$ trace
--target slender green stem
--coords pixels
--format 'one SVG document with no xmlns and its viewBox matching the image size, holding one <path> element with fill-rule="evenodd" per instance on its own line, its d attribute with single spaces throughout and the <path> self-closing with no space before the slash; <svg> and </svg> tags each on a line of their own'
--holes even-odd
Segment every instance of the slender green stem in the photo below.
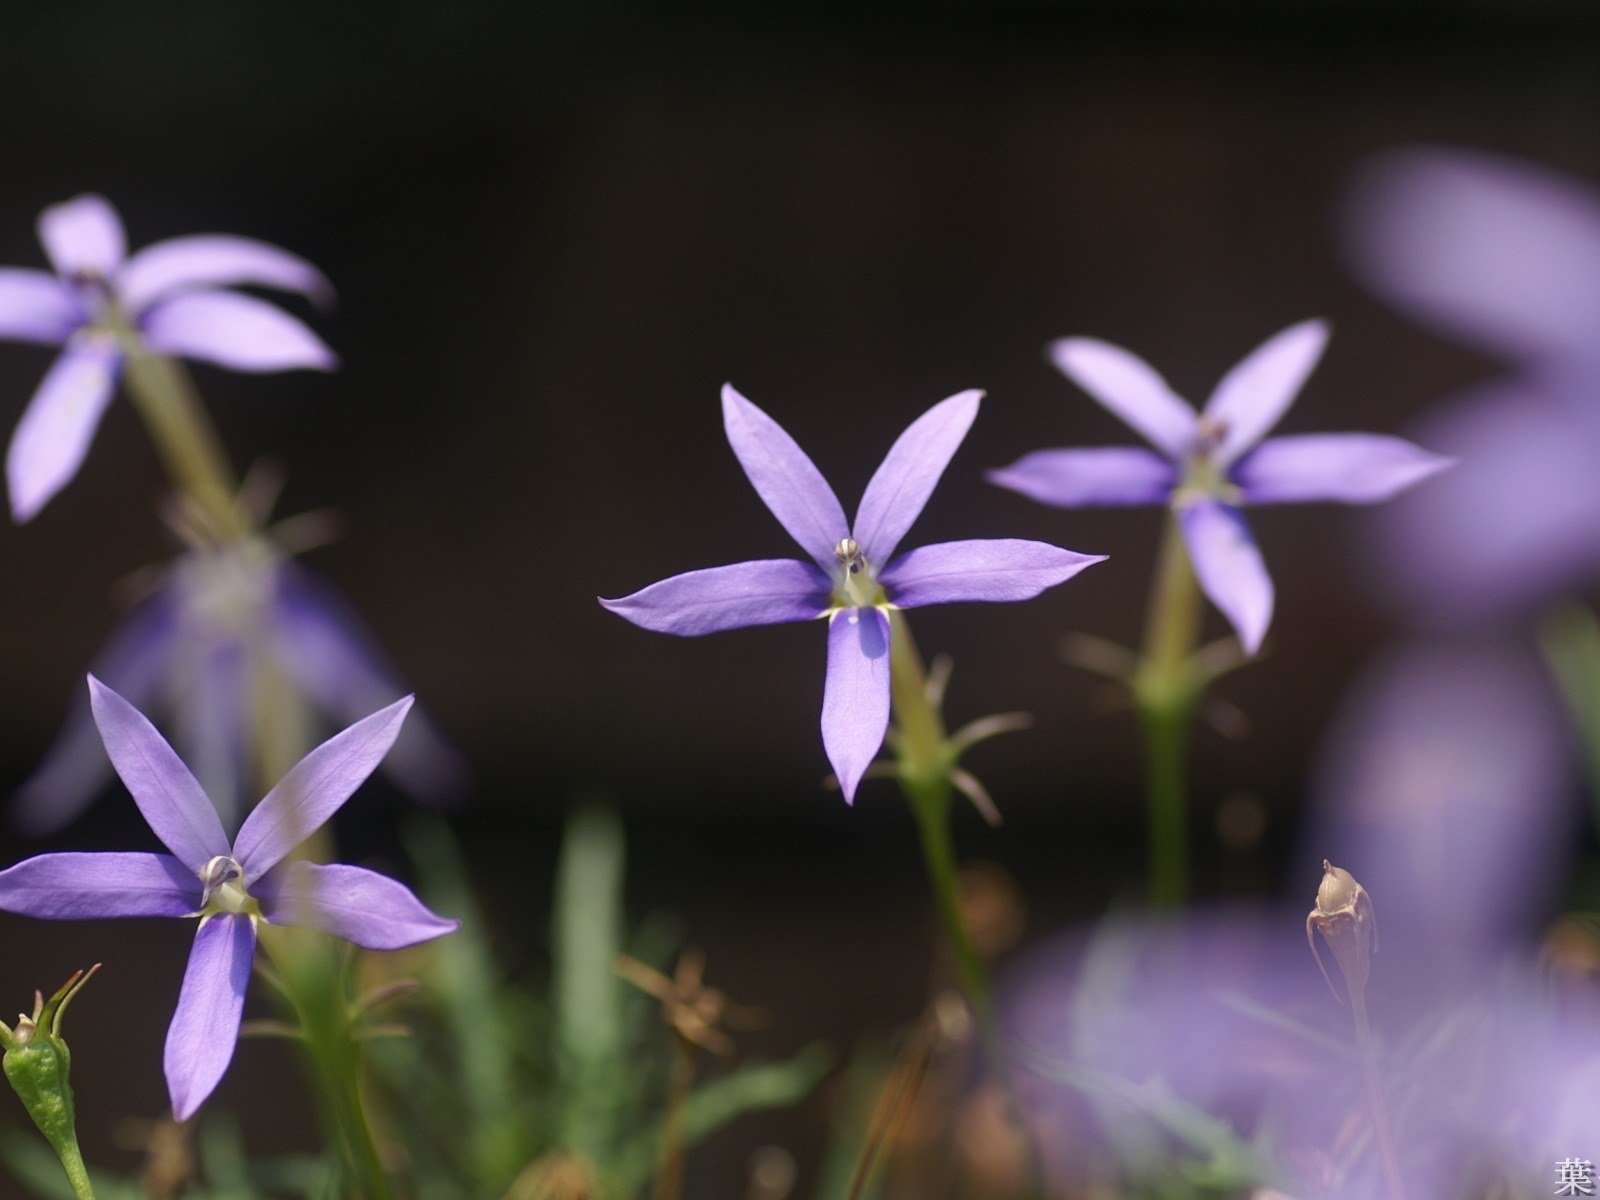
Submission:
<svg viewBox="0 0 1600 1200">
<path fill-rule="evenodd" d="M 1388 1200 L 1406 1200 L 1406 1194 L 1399 1166 L 1388 1108 L 1378 1069 L 1376 1043 L 1370 1026 L 1363 991 L 1353 989 L 1350 993 L 1369 1106 L 1369 1113 L 1378 1149 Z"/>
<path fill-rule="evenodd" d="M 96 1200 L 87 1169 L 75 1140 L 72 1144 L 55 1146 L 57 1154 L 77 1200 Z"/>
<path fill-rule="evenodd" d="M 653 1191 L 653 1200 L 680 1200 L 687 1148 L 686 1127 L 688 1107 L 692 1092 L 695 1064 L 695 1047 L 686 1037 L 674 1033 L 674 1051 L 665 1110 L 662 1125 L 658 1169 Z"/>
<path fill-rule="evenodd" d="M 1151 904 L 1164 908 L 1181 906 L 1189 892 L 1189 853 L 1187 769 L 1188 737 L 1199 687 L 1195 659 L 1202 613 L 1201 596 L 1176 517 L 1173 513 L 1165 525 L 1147 618 L 1143 653 L 1132 688 L 1140 715 L 1146 754 L 1150 889 Z"/>
</svg>

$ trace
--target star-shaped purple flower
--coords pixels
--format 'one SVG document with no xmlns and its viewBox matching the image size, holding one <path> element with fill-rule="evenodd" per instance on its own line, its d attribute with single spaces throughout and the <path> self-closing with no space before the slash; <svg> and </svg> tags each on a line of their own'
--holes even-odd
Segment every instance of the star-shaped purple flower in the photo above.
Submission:
<svg viewBox="0 0 1600 1200">
<path fill-rule="evenodd" d="M 124 228 L 114 208 L 100 196 L 85 195 L 46 209 L 39 218 L 39 237 L 56 272 L 0 267 L 0 338 L 65 347 L 32 398 L 12 437 L 5 464 L 14 519 L 27 522 L 76 474 L 109 401 L 127 354 L 136 351 L 198 359 L 241 371 L 332 370 L 337 360 L 332 351 L 300 321 L 261 299 L 226 289 L 241 283 L 300 293 L 322 302 L 332 290 L 317 268 L 285 250 L 246 237 L 203 235 L 166 239 L 127 256 Z"/>
<path fill-rule="evenodd" d="M 283 679 L 299 701 L 337 728 L 397 699 L 407 689 L 350 604 L 325 579 L 294 561 L 265 535 L 191 549 L 165 571 L 153 592 L 134 605 L 92 666 L 93 673 L 133 704 L 165 724 L 227 824 L 236 824 L 246 781 L 262 680 Z M 12 816 L 21 831 L 38 837 L 64 827 L 91 803 L 111 776 L 86 695 L 79 694 L 51 750 L 18 792 Z M 469 772 L 463 760 L 423 711 L 413 711 L 383 767 L 410 795 L 427 804 L 446 805 L 464 792 Z"/>
<path fill-rule="evenodd" d="M 816 466 L 779 424 L 728 385 L 721 394 L 727 438 L 760 498 L 813 561 L 786 559 L 752 561 L 678 575 L 602 605 L 645 629 L 693 637 L 726 629 L 829 618 L 828 659 L 822 716 L 823 744 L 848 802 L 882 744 L 890 717 L 890 610 L 957 601 L 1015 601 L 1031 598 L 1103 559 L 1024 539 L 982 539 L 940 543 L 896 555 L 897 546 L 921 511 L 976 416 L 982 392 L 965 391 L 936 404 L 901 434 L 867 485 L 853 524 Z"/>
<path fill-rule="evenodd" d="M 1256 653 L 1271 621 L 1274 587 L 1241 510 L 1242 505 L 1321 501 L 1361 504 L 1384 500 L 1453 463 L 1397 437 L 1355 433 L 1264 437 L 1288 409 L 1325 348 L 1329 329 L 1315 319 L 1292 326 L 1266 341 L 1226 374 L 1200 412 L 1174 393 L 1154 368 L 1124 349 L 1096 339 L 1067 338 L 1050 346 L 1055 365 L 1110 411 L 1148 439 L 1159 453 L 1133 447 L 1039 450 L 987 476 L 994 483 L 1056 507 L 1169 504 L 1176 512 L 1200 587 L 1229 620 L 1249 654 Z"/>
<path fill-rule="evenodd" d="M 259 802 L 230 844 L 212 803 L 173 749 L 138 710 L 91 675 L 89 682 L 95 718 L 110 758 L 152 830 L 172 853 L 101 852 L 40 854 L 0 873 L 0 910 L 49 919 L 161 916 L 199 919 L 199 926 L 165 1047 L 164 1066 L 175 1117 L 188 1120 L 219 1083 L 233 1055 L 260 922 L 312 928 L 372 950 L 398 949 L 442 936 L 458 925 L 431 912 L 403 884 L 351 865 L 284 861 L 297 846 L 325 823 L 373 771 L 394 741 L 411 702 L 409 696 L 363 719 L 310 752 Z"/>
</svg>

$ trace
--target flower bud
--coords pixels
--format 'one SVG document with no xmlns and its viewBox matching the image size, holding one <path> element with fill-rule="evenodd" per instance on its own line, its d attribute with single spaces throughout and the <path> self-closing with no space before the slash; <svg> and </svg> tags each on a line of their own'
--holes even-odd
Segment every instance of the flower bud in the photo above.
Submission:
<svg viewBox="0 0 1600 1200">
<path fill-rule="evenodd" d="M 1345 980 L 1348 992 L 1357 1004 L 1362 1004 L 1372 956 L 1377 952 L 1378 942 L 1375 912 L 1370 897 L 1349 872 L 1323 860 L 1324 874 L 1318 889 L 1315 906 L 1305 921 L 1308 942 L 1331 991 L 1342 1002 L 1321 958 L 1315 935 L 1319 930 L 1332 952 Z"/>
<path fill-rule="evenodd" d="M 6 1048 L 0 1063 L 7 1078 L 36 1125 L 58 1155 L 74 1184 L 84 1169 L 75 1134 L 75 1103 L 69 1080 L 71 1061 L 70 1051 L 61 1035 L 61 1022 L 67 1006 L 99 967 L 98 963 L 86 972 L 78 971 L 47 1001 L 36 991 L 33 1014 L 21 1016 L 14 1031 L 0 1024 L 0 1041 Z"/>
</svg>

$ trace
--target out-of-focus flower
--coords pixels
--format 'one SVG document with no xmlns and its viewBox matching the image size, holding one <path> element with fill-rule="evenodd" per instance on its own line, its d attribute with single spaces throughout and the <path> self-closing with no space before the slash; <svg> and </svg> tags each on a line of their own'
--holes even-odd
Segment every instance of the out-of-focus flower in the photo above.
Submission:
<svg viewBox="0 0 1600 1200">
<path fill-rule="evenodd" d="M 139 708 L 170 721 L 175 740 L 229 827 L 236 825 L 257 755 L 258 721 L 274 718 L 294 729 L 302 704 L 333 725 L 345 725 L 403 695 L 406 690 L 356 613 L 328 582 L 290 559 L 276 541 L 264 536 L 199 545 L 180 556 L 131 610 L 92 666 L 93 673 Z M 62 828 L 86 808 L 109 780 L 110 768 L 94 726 L 87 695 L 78 696 L 50 752 L 16 796 L 12 819 L 25 832 L 38 836 Z M 393 780 L 424 803 L 445 804 L 461 793 L 468 771 L 460 756 L 423 714 L 414 712 L 383 767 Z"/>
<path fill-rule="evenodd" d="M 153 916 L 199 918 L 200 923 L 166 1044 L 164 1064 L 174 1115 L 188 1120 L 219 1083 L 233 1055 L 254 954 L 257 921 L 311 928 L 369 949 L 397 949 L 445 935 L 458 925 L 431 912 L 403 884 L 359 867 L 286 860 L 293 850 L 332 817 L 387 753 L 412 702 L 409 696 L 356 723 L 307 754 L 258 804 L 231 843 L 205 791 L 166 741 L 136 708 L 91 676 L 89 683 L 94 716 L 112 762 L 152 830 L 172 853 L 74 852 L 39 855 L 0 872 L 0 910 L 51 919 Z"/>
<path fill-rule="evenodd" d="M 1397 504 L 1375 534 L 1385 592 L 1396 594 L 1414 614 L 1455 624 L 1497 622 L 1600 575 L 1600 481 L 1594 468 L 1600 451 L 1600 196 L 1593 187 L 1502 157 L 1463 150 L 1413 149 L 1381 156 L 1364 172 L 1352 194 L 1347 225 L 1351 264 L 1370 287 L 1412 315 L 1446 333 L 1477 345 L 1508 364 L 1512 373 L 1426 417 L 1418 430 L 1430 443 L 1459 456 L 1463 465 L 1442 482 Z"/>
<path fill-rule="evenodd" d="M 868 484 L 852 524 L 816 466 L 775 421 L 728 385 L 721 396 L 728 440 L 761 499 L 813 561 L 786 559 L 752 561 L 675 576 L 603 605 L 643 628 L 689 637 L 727 629 L 829 618 L 828 664 L 822 718 L 823 744 L 848 802 L 883 741 L 890 716 L 890 610 L 957 601 L 1013 601 L 1030 599 L 1101 559 L 1040 542 L 1015 539 L 981 539 L 933 544 L 895 556 L 899 543 L 923 508 L 977 413 L 982 393 L 968 390 L 940 402 L 903 431 Z"/>
<path fill-rule="evenodd" d="M 1148 439 L 1159 453 L 1131 446 L 1041 450 L 987 476 L 994 483 L 1056 507 L 1169 504 L 1176 512 L 1200 586 L 1233 626 L 1248 653 L 1256 653 L 1271 621 L 1274 587 L 1241 511 L 1242 505 L 1321 501 L 1361 504 L 1382 501 L 1449 466 L 1451 461 L 1397 437 L 1357 433 L 1284 436 L 1262 440 L 1288 409 L 1325 348 L 1329 330 L 1322 321 L 1307 321 L 1286 329 L 1262 344 L 1223 377 L 1200 412 L 1175 393 L 1152 367 L 1126 350 L 1096 339 L 1068 338 L 1052 344 L 1051 355 L 1058 368 L 1110 411 Z"/>
<path fill-rule="evenodd" d="M 251 284 L 326 299 L 332 290 L 317 268 L 285 250 L 248 238 L 219 235 L 187 236 L 160 241 L 128 256 L 124 228 L 114 208 L 101 196 L 85 195 L 44 210 L 39 220 L 39 237 L 55 271 L 0 268 L 0 338 L 61 346 L 64 350 L 39 387 L 17 427 L 7 453 L 6 466 L 12 512 L 18 522 L 29 520 L 77 473 L 128 355 L 146 353 L 198 359 L 240 371 L 331 370 L 338 362 L 332 351 L 300 321 L 261 299 L 226 289 Z"/>
</svg>

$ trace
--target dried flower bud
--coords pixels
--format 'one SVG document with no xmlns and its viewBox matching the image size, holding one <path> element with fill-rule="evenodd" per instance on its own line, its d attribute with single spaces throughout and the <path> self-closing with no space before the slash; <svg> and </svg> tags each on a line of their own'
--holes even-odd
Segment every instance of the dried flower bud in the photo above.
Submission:
<svg viewBox="0 0 1600 1200">
<path fill-rule="evenodd" d="M 1315 934 L 1320 931 L 1332 952 L 1345 980 L 1348 992 L 1356 1003 L 1362 1003 L 1372 956 L 1377 953 L 1378 939 L 1375 912 L 1369 894 L 1349 872 L 1323 860 L 1324 874 L 1317 893 L 1316 904 L 1306 919 L 1306 934 L 1317 963 L 1336 999 L 1342 999 L 1333 984 L 1318 950 Z"/>
</svg>

